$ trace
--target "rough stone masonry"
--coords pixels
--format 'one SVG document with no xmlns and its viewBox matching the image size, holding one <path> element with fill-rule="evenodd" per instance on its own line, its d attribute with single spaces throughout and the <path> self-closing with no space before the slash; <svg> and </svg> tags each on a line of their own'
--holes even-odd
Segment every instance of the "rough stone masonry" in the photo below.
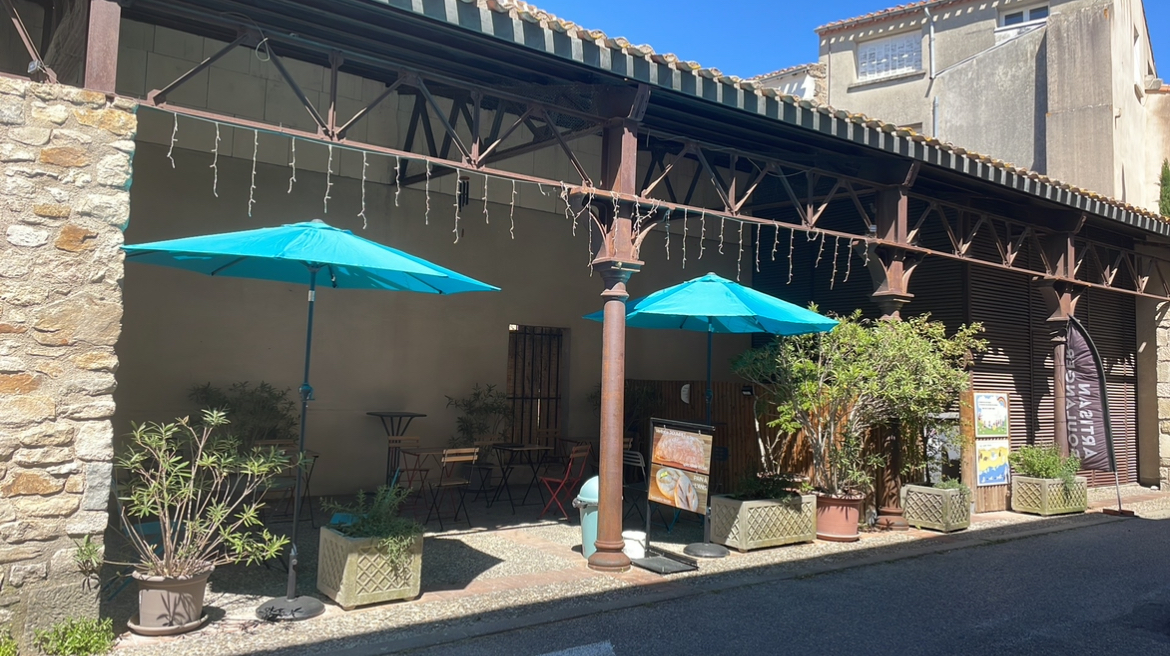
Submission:
<svg viewBox="0 0 1170 656">
<path fill-rule="evenodd" d="M 121 328 L 122 232 L 129 218 L 129 190 L 137 124 L 134 103 L 85 90 L 0 77 L 0 420 L 0 627 L 7 624 L 26 646 L 33 630 L 71 616 L 97 616 L 97 593 L 74 564 L 75 541 L 90 535 L 99 542 L 107 525 L 112 473 L 114 393 L 117 359 L 114 349 Z"/>
</svg>

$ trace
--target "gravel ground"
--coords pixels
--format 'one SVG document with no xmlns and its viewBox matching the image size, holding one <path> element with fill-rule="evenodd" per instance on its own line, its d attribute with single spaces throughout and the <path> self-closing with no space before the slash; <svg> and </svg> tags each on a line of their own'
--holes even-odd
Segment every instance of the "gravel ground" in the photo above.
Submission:
<svg viewBox="0 0 1170 656">
<path fill-rule="evenodd" d="M 608 576 L 589 571 L 580 555 L 580 525 L 575 521 L 518 522 L 514 528 L 457 530 L 427 534 L 424 546 L 422 597 L 416 601 L 392 603 L 346 612 L 326 600 L 327 614 L 314 620 L 289 624 L 262 623 L 254 618 L 255 608 L 267 599 L 284 593 L 285 572 L 278 562 L 270 568 L 233 566 L 221 568 L 212 576 L 206 601 L 211 622 L 202 630 L 176 638 L 162 639 L 125 635 L 118 647 L 118 654 L 185 656 L 249 654 L 318 654 L 375 642 L 444 630 L 467 621 L 498 620 L 529 615 L 535 610 L 570 609 L 646 593 L 651 584 L 693 586 L 721 579 L 732 581 L 795 572 L 822 562 L 847 563 L 872 557 L 875 553 L 907 551 L 922 546 L 923 538 L 957 539 L 923 531 L 865 533 L 856 543 L 818 542 L 757 551 L 701 562 L 699 570 L 660 579 L 640 571 L 630 575 Z M 1001 540 L 1033 527 L 1076 526 L 1098 520 L 1091 515 L 1046 518 L 1005 512 L 980 515 L 962 535 L 976 534 L 984 540 Z M 1170 495 L 1156 495 L 1135 485 L 1122 488 L 1127 507 L 1148 518 L 1170 518 Z M 668 533 L 657 523 L 651 533 L 652 544 L 675 553 L 703 537 L 700 523 L 682 520 Z M 316 595 L 316 530 L 306 527 L 301 542 L 300 592 Z M 103 614 L 123 623 L 137 609 L 132 585 L 103 607 Z M 506 526 L 512 515 L 481 518 L 486 527 Z M 1105 503 L 1116 494 L 1112 489 L 1091 491 L 1092 500 Z M 637 528 L 636 516 L 625 528 Z"/>
</svg>

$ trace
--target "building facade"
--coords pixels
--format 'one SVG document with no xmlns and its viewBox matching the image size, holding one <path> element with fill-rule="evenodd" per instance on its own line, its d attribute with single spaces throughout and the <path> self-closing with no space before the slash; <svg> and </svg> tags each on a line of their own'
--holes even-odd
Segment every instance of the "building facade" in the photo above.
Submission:
<svg viewBox="0 0 1170 656">
<path fill-rule="evenodd" d="M 1157 75 L 1142 0 L 1009 0 L 993 3 L 965 0 L 929 0 L 824 25 L 817 30 L 829 104 L 887 120 L 931 136 L 1156 211 L 1159 192 L 1157 177 L 1162 161 L 1168 155 L 1166 95 Z"/>
</svg>

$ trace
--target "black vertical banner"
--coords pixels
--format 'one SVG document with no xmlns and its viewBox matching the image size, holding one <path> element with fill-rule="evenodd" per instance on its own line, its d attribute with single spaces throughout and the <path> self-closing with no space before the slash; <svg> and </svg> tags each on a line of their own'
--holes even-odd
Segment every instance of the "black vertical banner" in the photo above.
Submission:
<svg viewBox="0 0 1170 656">
<path fill-rule="evenodd" d="M 1115 471 L 1109 410 L 1104 372 L 1099 354 L 1083 325 L 1074 317 L 1070 317 L 1067 328 L 1065 389 L 1067 428 L 1070 453 L 1080 458 L 1082 468 L 1086 470 L 1105 471 Z"/>
</svg>

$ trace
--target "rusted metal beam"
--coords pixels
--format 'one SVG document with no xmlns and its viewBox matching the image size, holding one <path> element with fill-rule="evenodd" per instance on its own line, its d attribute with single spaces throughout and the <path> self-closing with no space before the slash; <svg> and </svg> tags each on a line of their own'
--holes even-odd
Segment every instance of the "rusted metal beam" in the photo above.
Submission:
<svg viewBox="0 0 1170 656">
<path fill-rule="evenodd" d="M 463 161 L 469 163 L 471 153 L 456 131 L 453 124 L 457 119 L 456 99 L 452 99 L 452 114 L 450 118 L 446 117 L 437 101 L 425 83 L 420 79 L 416 79 L 414 85 L 422 94 L 437 116 L 446 132 L 444 149 L 449 148 L 448 142 L 453 142 L 462 155 Z"/>
<path fill-rule="evenodd" d="M 383 101 L 393 93 L 405 82 L 407 78 L 400 77 L 385 88 L 381 94 L 360 110 L 336 131 L 336 135 L 338 139 L 343 139 L 351 127 L 366 116 Z"/>
<path fill-rule="evenodd" d="M 294 78 L 288 71 L 281 60 L 281 58 L 274 53 L 270 53 L 270 60 L 287 83 L 318 126 L 320 135 L 330 135 L 331 133 L 328 125 L 315 106 L 308 98 Z"/>
<path fill-rule="evenodd" d="M 147 100 L 152 104 L 163 104 L 170 93 L 187 82 L 201 72 L 209 67 L 232 50 L 254 35 L 256 33 L 240 32 L 236 39 L 203 60 L 198 64 L 161 89 L 153 90 L 147 93 Z"/>
</svg>

